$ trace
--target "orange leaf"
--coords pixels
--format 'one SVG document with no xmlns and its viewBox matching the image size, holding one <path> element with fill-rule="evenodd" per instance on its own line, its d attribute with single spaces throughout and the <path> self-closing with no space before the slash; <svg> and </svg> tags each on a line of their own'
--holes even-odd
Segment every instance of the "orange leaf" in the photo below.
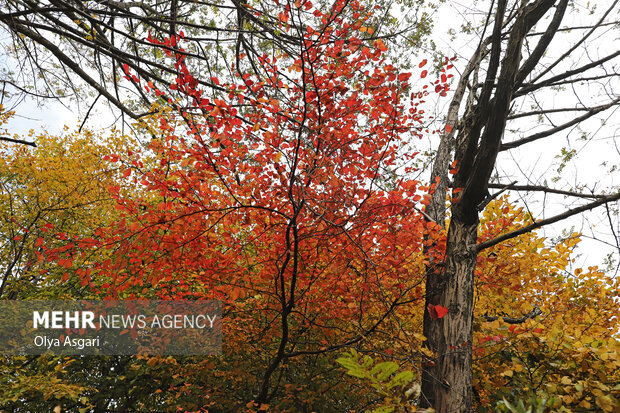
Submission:
<svg viewBox="0 0 620 413">
<path fill-rule="evenodd" d="M 374 45 L 376 48 L 383 52 L 388 50 L 385 44 L 382 39 L 377 39 L 376 41 L 375 39 Z"/>
</svg>

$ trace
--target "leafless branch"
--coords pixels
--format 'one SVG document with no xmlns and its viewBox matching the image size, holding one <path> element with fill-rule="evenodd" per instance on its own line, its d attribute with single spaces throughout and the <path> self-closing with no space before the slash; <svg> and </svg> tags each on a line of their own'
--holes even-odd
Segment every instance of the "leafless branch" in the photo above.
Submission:
<svg viewBox="0 0 620 413">
<path fill-rule="evenodd" d="M 509 324 L 521 324 L 529 319 L 533 319 L 537 316 L 542 315 L 542 312 L 537 305 L 533 310 L 526 314 L 522 316 L 517 318 L 505 316 L 490 316 L 486 314 L 481 317 L 488 322 L 492 322 L 501 319 L 505 322 Z"/>
<path fill-rule="evenodd" d="M 601 112 L 619 104 L 620 104 L 620 97 L 617 98 L 606 104 L 590 108 L 587 113 L 571 120 L 563 124 L 545 131 L 534 134 L 527 137 L 510 142 L 504 143 L 500 146 L 500 151 L 503 151 L 515 148 L 527 143 L 533 142 L 552 135 L 577 124 Z"/>
<path fill-rule="evenodd" d="M 22 144 L 30 146 L 35 147 L 37 146 L 35 142 L 28 141 L 24 140 L 16 139 L 4 136 L 0 136 L 0 140 L 3 141 L 14 143 Z"/>
<path fill-rule="evenodd" d="M 565 212 L 546 219 L 540 220 L 517 230 L 512 231 L 491 240 L 486 241 L 476 245 L 476 251 L 478 252 L 518 236 L 532 231 L 536 229 L 565 219 L 578 214 L 615 201 L 620 200 L 620 193 L 616 193 L 616 194 L 608 196 L 582 206 L 568 210 Z"/>
<path fill-rule="evenodd" d="M 572 191 L 560 190 L 551 188 L 546 186 L 538 185 L 517 185 L 513 183 L 507 185 L 499 183 L 501 184 L 489 184 L 488 187 L 501 189 L 505 188 L 510 190 L 523 191 L 538 191 L 548 193 L 581 198 L 598 199 L 606 198 L 609 195 L 599 194 L 589 194 Z"/>
</svg>

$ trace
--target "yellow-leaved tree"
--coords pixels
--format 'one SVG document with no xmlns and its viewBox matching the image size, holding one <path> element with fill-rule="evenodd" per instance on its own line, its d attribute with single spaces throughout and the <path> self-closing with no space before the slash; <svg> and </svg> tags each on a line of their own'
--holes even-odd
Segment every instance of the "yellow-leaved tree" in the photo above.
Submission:
<svg viewBox="0 0 620 413">
<path fill-rule="evenodd" d="M 115 203 L 107 189 L 119 182 L 118 166 L 105 161 L 104 157 L 114 152 L 132 150 L 132 139 L 114 131 L 105 135 L 88 131 L 71 131 L 66 127 L 60 136 L 31 131 L 27 140 L 36 139 L 37 147 L 0 142 L 0 272 L 0 299 L 87 299 L 93 297 L 90 283 L 83 282 L 83 276 L 90 271 L 89 257 L 72 260 L 66 257 L 56 262 L 51 261 L 46 253 L 76 239 L 86 240 L 116 217 Z M 83 399 L 82 407 L 90 405 L 85 395 L 96 393 L 93 384 L 83 378 L 83 372 L 96 370 L 101 365 L 104 371 L 110 360 L 87 358 L 41 356 L 19 357 L 1 356 L 0 361 L 0 393 L 2 397 L 1 410 L 26 406 L 28 411 L 50 411 L 55 404 L 72 405 Z M 71 365 L 81 365 L 82 376 L 69 373 Z M 0 121 L 0 129 L 10 118 L 11 112 L 4 112 Z M 16 140 L 24 140 L 19 136 L 14 136 Z"/>
<path fill-rule="evenodd" d="M 554 411 L 617 411 L 620 407 L 618 396 L 620 376 L 617 293 L 620 289 L 620 280 L 593 266 L 587 269 L 573 268 L 572 252 L 580 239 L 580 234 L 572 233 L 551 245 L 535 233 L 528 233 L 488 249 L 478 259 L 474 354 L 476 397 L 480 406 L 495 406 L 503 400 L 529 400 L 535 397 L 547 400 L 546 404 Z M 530 224 L 533 220 L 520 208 L 515 208 L 504 198 L 488 206 L 484 213 L 479 235 L 482 241 Z"/>
<path fill-rule="evenodd" d="M 4 142 L 0 144 L 0 248 L 2 276 L 0 288 L 0 298 L 40 298 L 84 297 L 86 284 L 69 282 L 69 277 L 77 271 L 88 271 L 88 264 L 67 259 L 51 264 L 46 263 L 46 252 L 60 246 L 66 246 L 68 240 L 78 239 L 83 240 L 94 236 L 95 231 L 113 221 L 116 216 L 115 203 L 108 189 L 120 183 L 119 170 L 123 167 L 107 162 L 104 158 L 112 154 L 131 150 L 135 145 L 130 138 L 116 131 L 106 135 L 89 131 L 71 131 L 66 126 L 61 136 L 53 136 L 45 132 L 36 134 L 31 130 L 28 138 L 37 142 L 36 148 Z M 9 120 L 6 115 L 1 122 Z"/>
</svg>

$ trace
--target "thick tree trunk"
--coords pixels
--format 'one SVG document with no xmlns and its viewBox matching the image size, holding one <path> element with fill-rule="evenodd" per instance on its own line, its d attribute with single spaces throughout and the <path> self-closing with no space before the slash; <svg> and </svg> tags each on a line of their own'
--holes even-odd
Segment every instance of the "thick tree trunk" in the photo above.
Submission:
<svg viewBox="0 0 620 413">
<path fill-rule="evenodd" d="M 474 273 L 476 262 L 475 244 L 476 246 L 478 218 L 476 214 L 468 219 L 453 219 L 449 226 L 445 267 L 440 271 L 429 273 L 427 280 L 427 306 L 424 316 L 424 334 L 427 338 L 431 349 L 435 354 L 435 358 L 424 363 L 422 378 L 422 404 L 428 407 L 434 407 L 437 413 L 458 412 L 472 412 L 472 332 L 473 310 Z M 444 318 L 432 319 L 428 309 L 428 305 L 442 305 L 450 311 Z"/>
</svg>

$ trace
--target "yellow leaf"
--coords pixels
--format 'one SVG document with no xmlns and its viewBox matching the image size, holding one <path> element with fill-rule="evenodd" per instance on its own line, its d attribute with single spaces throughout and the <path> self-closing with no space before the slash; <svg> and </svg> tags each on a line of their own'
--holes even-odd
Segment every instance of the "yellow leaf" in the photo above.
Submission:
<svg viewBox="0 0 620 413">
<path fill-rule="evenodd" d="M 414 333 L 413 336 L 418 340 L 422 341 L 426 341 L 426 337 L 423 335 L 418 333 Z"/>
</svg>

